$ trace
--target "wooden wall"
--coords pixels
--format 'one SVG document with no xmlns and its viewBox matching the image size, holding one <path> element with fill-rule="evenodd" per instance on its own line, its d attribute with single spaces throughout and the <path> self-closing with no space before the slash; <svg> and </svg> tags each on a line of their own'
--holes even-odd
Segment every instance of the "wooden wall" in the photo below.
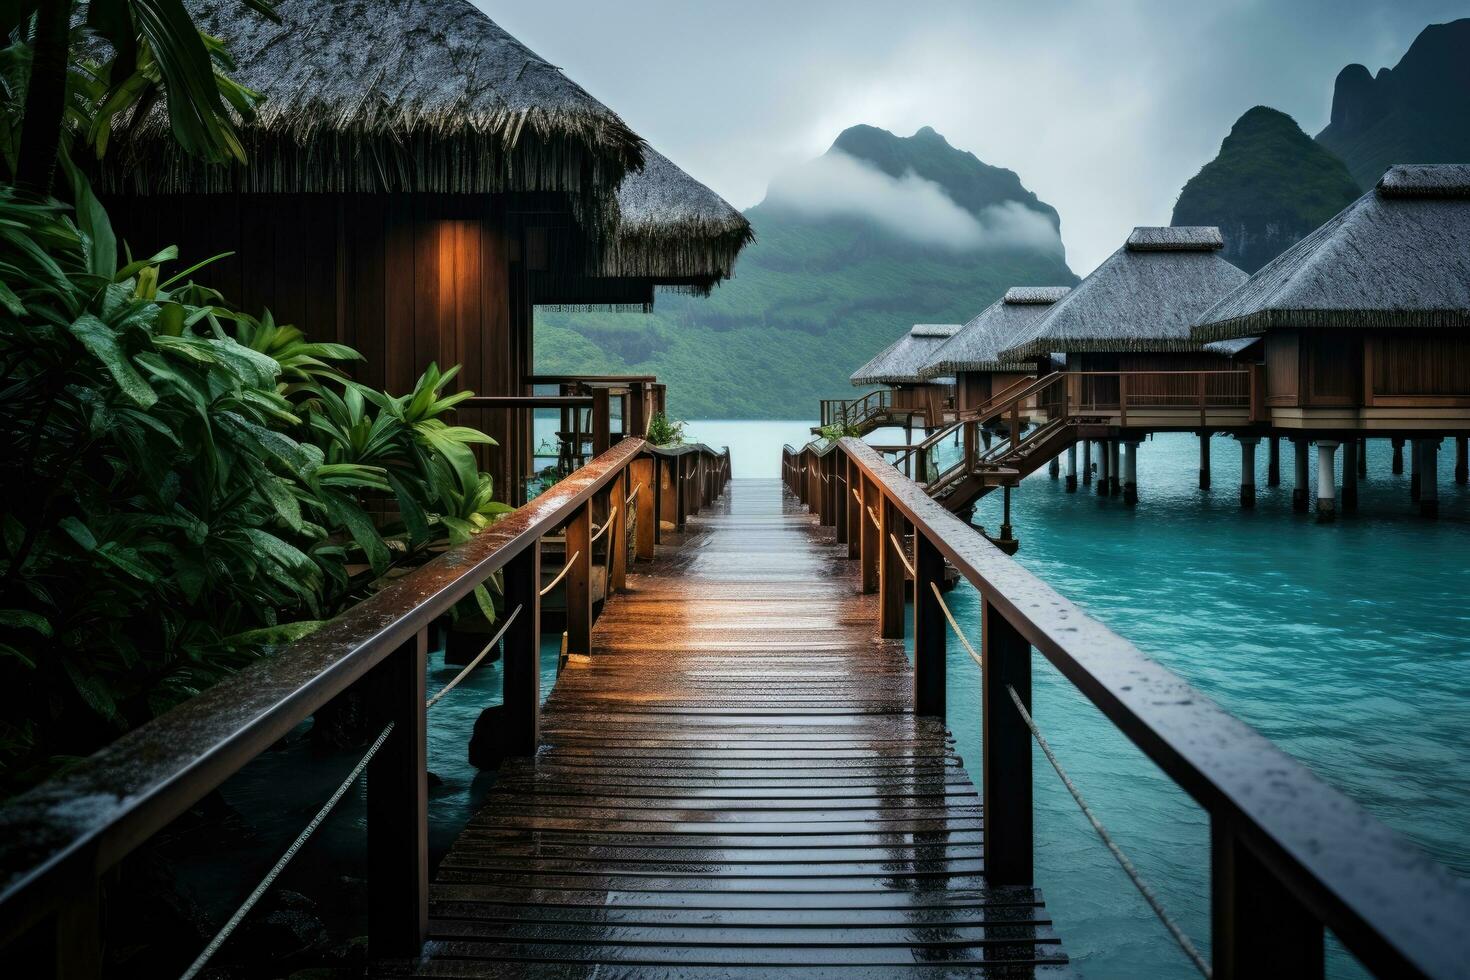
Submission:
<svg viewBox="0 0 1470 980">
<path fill-rule="evenodd" d="M 1459 332 L 1442 330 L 1417 332 L 1399 331 L 1367 337 L 1365 347 L 1365 368 L 1368 405 L 1418 405 L 1433 407 L 1470 405 L 1470 338 Z"/>
<path fill-rule="evenodd" d="M 1272 331 L 1267 334 L 1265 343 L 1266 403 L 1268 407 L 1289 407 L 1298 405 L 1301 390 L 1300 379 L 1300 348 L 1298 331 Z"/>
<path fill-rule="evenodd" d="M 150 254 L 171 243 L 180 247 L 178 270 L 220 251 L 235 253 L 194 275 L 257 317 L 268 307 L 278 322 L 299 326 L 310 338 L 348 344 L 365 356 L 351 371 L 359 380 L 397 395 L 408 392 L 429 364 L 463 366 L 448 390 L 472 390 L 481 395 L 529 395 L 525 379 L 531 374 L 531 306 L 522 256 L 520 223 L 489 196 L 389 195 L 197 195 L 160 199 L 122 197 L 108 202 L 118 234 L 137 255 Z M 530 424 L 504 411 L 464 410 L 455 421 L 484 429 L 501 444 L 481 457 L 497 481 L 497 498 L 513 501 L 518 476 L 529 468 Z"/>
</svg>

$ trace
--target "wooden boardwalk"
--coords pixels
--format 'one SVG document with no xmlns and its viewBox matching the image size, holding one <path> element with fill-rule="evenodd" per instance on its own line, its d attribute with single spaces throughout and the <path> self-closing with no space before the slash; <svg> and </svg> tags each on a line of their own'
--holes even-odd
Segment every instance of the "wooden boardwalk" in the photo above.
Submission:
<svg viewBox="0 0 1470 980">
<path fill-rule="evenodd" d="M 876 597 L 859 594 L 856 564 L 774 480 L 733 482 L 725 497 L 691 520 L 686 535 L 630 574 L 628 593 L 615 597 L 596 626 L 593 656 L 564 670 L 543 714 L 543 747 L 535 760 L 508 761 L 488 799 L 446 857 L 431 889 L 431 940 L 419 976 L 750 977 L 800 971 L 803 976 L 1002 976 L 1067 974 L 1066 961 L 1035 890 L 987 888 L 982 869 L 980 799 L 942 723 L 910 713 L 912 673 L 900 643 L 876 639 Z"/>
</svg>

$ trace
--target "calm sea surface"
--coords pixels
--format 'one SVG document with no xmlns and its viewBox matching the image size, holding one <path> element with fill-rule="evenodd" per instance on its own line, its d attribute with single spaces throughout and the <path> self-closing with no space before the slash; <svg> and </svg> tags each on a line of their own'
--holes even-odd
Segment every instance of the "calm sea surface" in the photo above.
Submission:
<svg viewBox="0 0 1470 980">
<path fill-rule="evenodd" d="M 1141 445 L 1138 463 L 1140 502 L 1135 509 L 1089 493 L 1067 494 L 1043 472 L 1027 480 L 1014 497 L 1014 523 L 1025 565 L 1104 622 L 1179 673 L 1462 876 L 1470 874 L 1470 492 L 1452 484 L 1448 451 L 1440 455 L 1441 518 L 1423 522 L 1409 506 L 1406 477 L 1390 475 L 1388 444 L 1373 442 L 1358 515 L 1322 527 L 1290 510 L 1291 449 L 1283 445 L 1284 487 L 1265 488 L 1265 445 L 1258 448 L 1258 506 L 1252 513 L 1237 507 L 1240 449 L 1233 440 L 1214 439 L 1214 491 L 1197 490 L 1197 442 L 1190 436 L 1164 436 Z M 1033 713 L 1062 762 L 1095 810 L 1190 935 L 1208 948 L 1208 820 L 1200 810 L 1038 656 Z M 1094 834 L 1040 753 L 1036 754 L 1037 877 L 1067 950 L 1087 977 L 1190 977 L 1196 975 Z M 225 786 L 225 797 L 256 824 L 263 868 L 289 840 L 352 760 L 311 760 L 303 742 L 267 756 Z M 435 850 L 446 847 L 490 782 L 465 763 L 465 743 L 481 708 L 500 699 L 500 664 L 479 670 L 431 712 L 429 765 L 441 783 L 430 792 Z M 781 444 L 806 441 L 809 422 L 693 421 L 686 427 L 689 438 L 731 448 L 736 478 L 777 478 Z M 948 720 L 974 779 L 980 776 L 978 671 L 951 642 Z M 324 828 L 316 856 L 298 858 L 319 873 L 351 866 L 361 852 L 361 800 L 353 800 Z M 965 584 L 949 600 L 965 630 L 978 642 L 977 595 Z M 299 806 L 280 807 L 280 779 L 287 770 L 303 798 Z M 543 694 L 555 683 L 555 644 L 543 646 Z M 982 502 L 976 521 L 997 526 L 999 494 Z M 430 689 L 453 677 L 435 654 Z M 1359 975 L 1345 956 L 1332 957 L 1333 975 Z"/>
</svg>

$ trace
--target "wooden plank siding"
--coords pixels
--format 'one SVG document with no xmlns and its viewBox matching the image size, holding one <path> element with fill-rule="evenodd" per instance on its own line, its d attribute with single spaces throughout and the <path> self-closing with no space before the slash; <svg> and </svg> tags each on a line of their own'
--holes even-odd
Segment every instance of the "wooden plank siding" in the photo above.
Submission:
<svg viewBox="0 0 1470 980">
<path fill-rule="evenodd" d="M 245 311 L 258 316 L 268 308 L 278 322 L 297 325 L 312 339 L 348 343 L 364 356 L 349 369 L 359 381 L 395 394 L 407 393 L 429 364 L 463 365 L 450 390 L 470 389 L 481 395 L 530 395 L 532 310 L 517 242 L 524 222 L 491 197 L 432 195 L 182 195 L 166 199 L 118 197 L 107 202 L 119 234 L 139 256 L 173 243 L 180 247 L 179 269 L 220 251 L 235 253 L 196 274 L 197 281 L 215 287 Z M 486 430 L 501 445 L 480 452 L 482 464 L 494 475 L 500 499 L 513 500 L 514 476 L 530 468 L 531 425 L 514 426 L 508 410 L 462 410 L 457 421 Z"/>
</svg>

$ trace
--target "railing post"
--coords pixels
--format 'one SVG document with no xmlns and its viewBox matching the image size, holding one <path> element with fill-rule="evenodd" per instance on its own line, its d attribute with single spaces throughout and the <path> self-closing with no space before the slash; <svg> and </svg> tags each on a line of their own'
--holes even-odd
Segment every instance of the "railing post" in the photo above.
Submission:
<svg viewBox="0 0 1470 980">
<path fill-rule="evenodd" d="M 81 887 L 75 894 L 67 896 L 52 915 L 49 924 L 52 934 L 51 960 L 56 980 L 95 980 L 103 975 L 102 916 L 100 886 L 95 879 Z"/>
<path fill-rule="evenodd" d="M 580 506 L 566 524 L 565 553 L 571 564 L 564 582 L 566 610 L 567 650 L 568 655 L 590 655 L 592 622 L 592 514 L 591 499 Z"/>
<path fill-rule="evenodd" d="M 872 514 L 877 513 L 881 505 L 881 492 L 874 481 L 863 475 L 861 479 L 862 506 L 860 551 L 862 590 L 863 594 L 871 594 L 878 591 L 881 544 L 879 529 L 874 522 Z"/>
<path fill-rule="evenodd" d="M 946 625 L 939 597 L 933 589 L 943 587 L 945 568 L 943 556 L 926 535 L 916 529 L 914 553 L 915 580 L 914 587 L 914 713 L 944 718 L 946 712 Z"/>
<path fill-rule="evenodd" d="M 824 478 L 822 492 L 822 516 L 821 523 L 826 526 L 835 526 L 834 515 L 834 499 L 837 488 L 835 480 L 835 455 L 829 450 L 828 454 L 822 458 L 822 467 Z"/>
<path fill-rule="evenodd" d="M 880 539 L 878 543 L 880 559 L 878 572 L 880 601 L 879 617 L 880 637 L 887 639 L 903 639 L 905 630 L 905 573 L 899 549 L 894 540 L 901 542 L 904 530 L 904 519 L 901 513 L 879 490 Z"/>
<path fill-rule="evenodd" d="M 849 462 L 844 452 L 838 447 L 832 451 L 833 465 L 833 514 L 836 531 L 836 541 L 840 544 L 849 544 L 850 538 L 849 516 L 850 508 L 846 505 L 850 501 L 849 484 Z"/>
<path fill-rule="evenodd" d="M 677 505 L 675 525 L 677 531 L 683 531 L 689 511 L 689 493 L 687 467 L 687 454 L 680 454 L 674 458 L 674 480 L 677 492 L 676 497 Z"/>
<path fill-rule="evenodd" d="M 610 558 L 608 569 L 609 579 L 606 590 L 607 597 L 626 589 L 627 558 L 627 502 L 629 470 L 625 467 L 612 484 L 612 499 L 609 511 L 611 524 L 606 532 Z"/>
<path fill-rule="evenodd" d="M 1118 377 L 1119 381 L 1119 407 L 1120 415 L 1119 426 L 1127 426 L 1128 374 L 1120 372 Z"/>
<path fill-rule="evenodd" d="M 641 457 L 634 460 L 630 468 L 635 488 L 640 487 L 636 501 L 635 556 L 640 560 L 652 560 L 655 552 L 657 521 L 657 489 L 655 473 L 655 460 L 651 457 Z"/>
<path fill-rule="evenodd" d="M 392 723 L 394 728 L 368 766 L 367 778 L 368 935 L 372 958 L 418 958 L 428 931 L 427 768 L 426 683 L 427 633 L 422 629 L 375 666 L 371 686 L 375 728 Z"/>
<path fill-rule="evenodd" d="M 847 530 L 848 559 L 858 559 L 861 555 L 862 524 L 864 520 L 861 497 L 861 471 L 856 461 L 844 453 L 843 457 L 846 465 L 846 477 L 844 496 Z"/>
<path fill-rule="evenodd" d="M 983 858 L 987 879 L 992 885 L 1031 885 L 1033 876 L 1032 744 L 1030 732 L 1011 698 L 1009 689 L 1013 689 L 1029 713 L 1031 709 L 1031 650 L 1029 644 L 990 601 L 984 601 L 982 631 L 982 802 L 985 833 Z"/>
<path fill-rule="evenodd" d="M 641 437 L 646 434 L 648 419 L 646 411 L 647 406 L 644 382 L 633 382 L 629 384 L 628 407 L 626 411 L 625 427 L 632 436 Z"/>
<path fill-rule="evenodd" d="M 540 672 L 539 667 L 541 566 L 539 539 L 527 547 L 507 564 L 504 574 L 504 593 L 506 616 L 520 608 L 504 637 L 503 696 L 505 727 L 505 755 L 510 756 L 527 756 L 535 754 L 539 745 Z"/>
<path fill-rule="evenodd" d="M 677 503 L 676 499 L 677 483 L 674 474 L 672 457 L 656 456 L 654 462 L 657 481 L 657 519 L 655 523 L 655 543 L 663 541 L 663 524 L 667 522 L 672 524 L 677 518 Z"/>
<path fill-rule="evenodd" d="M 1226 819 L 1211 817 L 1211 935 L 1213 976 L 1219 980 L 1273 976 L 1320 979 L 1324 974 L 1324 931 L 1320 922 L 1282 883 L 1235 833 Z"/>
<path fill-rule="evenodd" d="M 592 418 L 593 457 L 598 456 L 609 449 L 611 445 L 610 393 L 608 388 L 600 386 L 591 387 L 593 401 Z"/>
</svg>

